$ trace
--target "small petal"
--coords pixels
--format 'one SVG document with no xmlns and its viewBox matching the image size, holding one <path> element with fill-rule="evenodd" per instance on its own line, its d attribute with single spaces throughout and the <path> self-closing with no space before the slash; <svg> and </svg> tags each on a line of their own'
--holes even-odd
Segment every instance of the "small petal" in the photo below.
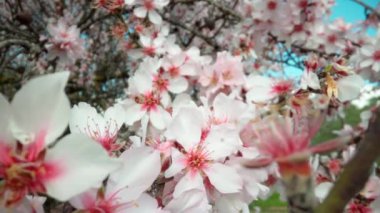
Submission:
<svg viewBox="0 0 380 213">
<path fill-rule="evenodd" d="M 162 23 L 162 19 L 160 15 L 154 10 L 150 11 L 149 12 L 148 17 L 149 15 L 149 19 L 153 24 L 157 25 L 160 25 Z"/>
<path fill-rule="evenodd" d="M 188 87 L 188 81 L 183 77 L 176 77 L 178 78 L 170 79 L 170 81 L 169 88 L 168 88 L 170 92 L 178 94 L 184 92 Z"/>
<path fill-rule="evenodd" d="M 186 150 L 190 150 L 193 146 L 199 142 L 201 137 L 201 128 L 203 124 L 203 118 L 201 112 L 197 108 L 193 107 L 182 107 L 169 125 L 166 132 L 167 136 L 171 139 L 176 139 Z"/>
<path fill-rule="evenodd" d="M 206 169 L 204 171 L 207 175 L 210 180 L 211 183 L 219 192 L 224 193 L 239 193 L 242 188 L 242 180 L 240 176 L 238 174 L 235 169 L 219 163 L 213 163 Z"/>
<path fill-rule="evenodd" d="M 146 114 L 146 110 L 142 109 L 142 106 L 139 104 L 137 104 L 132 101 L 126 101 L 124 105 L 125 113 L 125 123 L 128 125 L 133 125 L 134 123 L 135 122 L 139 120 Z"/>
<path fill-rule="evenodd" d="M 146 8 L 141 6 L 142 7 L 139 7 L 135 8 L 133 12 L 135 16 L 141 18 L 145 18 L 147 14 L 147 10 Z"/>
<path fill-rule="evenodd" d="M 171 165 L 170 166 L 165 172 L 165 177 L 167 178 L 171 177 L 175 175 L 181 171 L 185 168 L 184 158 L 185 156 L 180 152 L 177 149 L 173 148 L 171 153 L 172 161 Z"/>
<path fill-rule="evenodd" d="M 358 75 L 352 75 L 345 77 L 337 81 L 338 93 L 338 99 L 343 102 L 347 101 L 352 100 L 358 97 L 362 88 L 364 87 L 365 83 L 362 77 Z"/>
<path fill-rule="evenodd" d="M 0 93 L 0 143 L 7 143 L 11 142 L 12 136 L 9 125 L 12 113 L 11 106 L 4 96 Z"/>
<path fill-rule="evenodd" d="M 165 128 L 170 119 L 170 114 L 160 106 L 158 106 L 156 110 L 154 110 L 150 111 L 150 120 L 153 126 L 156 128 L 161 130 Z"/>
<path fill-rule="evenodd" d="M 191 172 L 187 172 L 180 180 L 177 184 L 173 193 L 173 197 L 176 198 L 183 194 L 184 192 L 195 189 L 199 189 L 203 191 L 206 189 L 204 189 L 203 180 L 200 174 L 201 173 L 196 172 L 198 173 L 192 174 Z"/>
<path fill-rule="evenodd" d="M 324 199 L 328 194 L 333 185 L 333 184 L 329 182 L 325 182 L 320 184 L 315 188 L 315 194 L 317 198 L 321 201 L 324 200 Z"/>
<path fill-rule="evenodd" d="M 129 190 L 134 192 L 134 194 L 130 194 L 131 199 L 135 199 L 144 191 L 150 187 L 159 174 L 161 170 L 161 164 L 160 153 L 149 147 L 140 147 L 136 148 L 130 149 L 122 153 L 120 157 L 123 161 L 123 166 L 118 170 L 110 175 L 110 180 L 115 183 L 114 189 L 120 189 L 126 187 L 128 187 L 124 190 Z"/>
</svg>

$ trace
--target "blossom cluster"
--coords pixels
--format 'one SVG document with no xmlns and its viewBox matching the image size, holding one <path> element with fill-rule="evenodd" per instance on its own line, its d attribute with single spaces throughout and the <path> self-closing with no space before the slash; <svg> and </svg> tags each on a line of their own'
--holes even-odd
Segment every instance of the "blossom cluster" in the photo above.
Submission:
<svg viewBox="0 0 380 213">
<path fill-rule="evenodd" d="M 91 57 L 97 58 L 86 45 L 95 45 L 83 36 L 79 24 L 71 23 L 67 17 L 61 17 L 47 25 L 46 35 L 41 37 L 48 58 L 39 61 L 39 69 L 50 72 L 53 66 L 43 64 L 49 61 L 57 61 L 61 70 L 31 79 L 22 86 L 10 101 L 0 94 L 0 212 L 44 212 L 43 206 L 46 199 L 68 202 L 73 210 L 93 213 L 152 212 L 249 212 L 252 201 L 266 198 L 277 191 L 290 199 L 296 193 L 306 193 L 305 189 L 292 191 L 286 186 L 290 180 L 313 183 L 306 188 L 320 203 L 325 197 L 345 165 L 357 150 L 352 139 L 362 136 L 368 128 L 372 115 L 371 110 L 364 110 L 357 125 L 345 125 L 332 140 L 314 145 L 313 140 L 325 121 L 344 117 L 344 109 L 361 96 L 367 80 L 377 81 L 380 63 L 380 31 L 375 37 L 367 38 L 364 33 L 358 33 L 341 20 L 329 24 L 323 18 L 333 5 L 329 0 L 316 1 L 254 0 L 237 1 L 236 10 L 243 20 L 229 29 L 215 28 L 201 31 L 209 38 L 217 31 L 215 38 L 218 48 L 212 49 L 209 39 L 197 40 L 184 36 L 189 42 L 187 47 L 173 29 L 170 17 L 189 21 L 197 11 L 199 21 L 210 12 L 202 8 L 209 1 L 195 1 L 190 11 L 185 3 L 168 8 L 169 0 L 96 0 L 93 10 L 120 15 L 107 36 L 115 42 L 128 68 L 121 94 L 103 107 L 83 100 L 70 104 L 68 91 L 73 83 L 86 84 L 87 71 L 95 76 L 95 65 L 87 64 Z M 355 212 L 357 208 L 367 212 L 378 205 L 380 179 L 374 173 L 362 191 L 347 206 L 348 211 Z M 302 58 L 303 70 L 299 78 L 287 77 L 277 63 L 271 62 L 270 57 L 285 56 L 284 49 L 293 49 Z M 82 61 L 80 72 L 72 71 Z M 301 55 L 304 49 L 312 49 L 311 53 Z M 372 23 L 363 23 L 357 28 L 364 28 Z M 99 89 L 107 91 L 111 83 Z M 129 10 L 127 16 L 119 11 Z M 318 154 L 333 151 L 330 155 Z M 225 25 L 216 21 L 215 26 Z"/>
</svg>

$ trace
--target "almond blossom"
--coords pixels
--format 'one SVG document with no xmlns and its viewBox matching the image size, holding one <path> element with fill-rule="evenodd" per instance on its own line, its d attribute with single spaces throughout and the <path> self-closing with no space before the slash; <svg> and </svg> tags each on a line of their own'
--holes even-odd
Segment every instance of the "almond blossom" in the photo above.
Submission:
<svg viewBox="0 0 380 213">
<path fill-rule="evenodd" d="M 138 5 L 138 7 L 133 11 L 134 15 L 140 18 L 144 18 L 148 15 L 150 21 L 156 25 L 160 25 L 162 21 L 162 19 L 158 12 L 155 10 L 160 10 L 170 2 L 167 0 L 136 0 L 134 4 Z"/>
<path fill-rule="evenodd" d="M 109 158 L 106 152 L 89 138 L 78 134 L 70 134 L 57 141 L 53 148 L 48 148 L 63 132 L 67 126 L 70 109 L 69 101 L 63 90 L 69 76 L 68 71 L 39 77 L 31 80 L 18 91 L 10 105 L 2 95 L 0 96 L 1 116 L 0 150 L 1 154 L 0 163 L 0 176 L 3 180 L 0 190 L 3 199 L 1 205 L 6 207 L 16 205 L 29 194 L 43 193 L 61 201 L 65 201 L 78 194 L 98 184 L 111 172 L 120 166 L 119 162 Z"/>
<path fill-rule="evenodd" d="M 376 72 L 379 72 L 380 70 L 380 47 L 379 49 L 380 41 L 380 33 L 378 33 L 378 34 L 375 41 L 370 44 L 366 45 L 363 46 L 360 50 L 360 52 L 363 56 L 363 58 L 360 63 L 360 67 L 362 68 L 369 67 Z"/>
<path fill-rule="evenodd" d="M 247 87 L 249 90 L 247 94 L 246 93 L 247 98 L 249 101 L 258 102 L 265 102 L 270 100 L 281 95 L 286 95 L 290 93 L 292 91 L 293 87 L 293 82 L 290 80 L 275 79 L 263 76 L 255 75 L 251 75 L 247 81 Z"/>
<path fill-rule="evenodd" d="M 130 86 L 128 91 L 129 95 L 128 99 L 124 100 L 123 104 L 125 109 L 126 116 L 125 121 L 127 125 L 131 125 L 135 122 L 142 119 L 144 116 L 148 116 L 149 120 L 154 127 L 158 129 L 164 129 L 170 119 L 170 114 L 163 108 L 169 104 L 170 98 L 167 93 L 160 93 L 159 88 L 154 88 L 154 84 L 153 77 L 152 73 L 156 72 L 160 66 L 160 61 L 150 58 L 148 58 L 142 63 L 137 71 L 133 77 L 129 79 Z"/>
<path fill-rule="evenodd" d="M 91 107 L 89 104 L 81 102 L 77 105 L 75 105 L 71 111 L 71 114 L 69 123 L 70 131 L 73 133 L 80 133 L 85 134 L 102 145 L 104 149 L 111 153 L 120 149 L 123 144 L 117 142 L 117 135 L 119 130 L 124 122 L 124 111 L 121 105 L 116 105 L 107 109 L 104 113 L 104 116 L 97 113 L 95 108 Z"/>
<path fill-rule="evenodd" d="M 212 129 L 203 129 L 202 127 L 206 122 L 199 109 L 192 107 L 184 107 L 177 113 L 172 122 L 168 127 L 166 134 L 169 139 L 174 139 L 179 143 L 182 148 L 180 150 L 172 149 L 172 163 L 165 173 L 165 177 L 171 177 L 178 174 L 184 175 L 179 181 L 176 186 L 173 193 L 173 197 L 177 198 L 182 194 L 191 189 L 210 190 L 215 189 L 222 193 L 236 193 L 240 191 L 242 186 L 242 181 L 235 169 L 223 164 L 221 160 L 230 155 L 234 150 L 234 143 L 238 143 L 238 141 L 231 141 L 225 140 L 229 137 L 219 137 L 223 130 Z M 206 184 L 208 181 L 210 185 Z"/>
<path fill-rule="evenodd" d="M 148 147 L 141 147 L 127 150 L 119 157 L 123 162 L 123 166 L 118 170 L 112 173 L 105 186 L 98 188 L 93 188 L 77 196 L 70 199 L 70 203 L 78 210 L 84 210 L 90 212 L 95 212 L 120 213 L 128 211 L 129 212 L 165 212 L 159 208 L 156 200 L 144 192 L 144 191 L 148 189 L 160 173 L 160 157 L 159 153 Z"/>
<path fill-rule="evenodd" d="M 83 59 L 86 55 L 86 51 L 84 47 L 84 40 L 80 38 L 80 31 L 75 25 L 69 26 L 64 19 L 59 19 L 56 24 L 49 24 L 47 29 L 51 37 L 46 45 L 48 51 L 49 57 L 53 59 L 58 56 L 60 63 L 66 65 L 70 65 L 75 63 L 77 59 Z"/>
</svg>

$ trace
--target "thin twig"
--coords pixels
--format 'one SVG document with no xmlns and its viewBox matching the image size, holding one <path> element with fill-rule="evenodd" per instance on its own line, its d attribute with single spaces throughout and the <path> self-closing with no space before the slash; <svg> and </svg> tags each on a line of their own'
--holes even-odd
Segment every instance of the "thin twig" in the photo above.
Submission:
<svg viewBox="0 0 380 213">
<path fill-rule="evenodd" d="M 238 21 L 241 21 L 243 18 L 237 13 L 233 10 L 218 3 L 217 1 L 213 0 L 205 0 L 205 1 L 214 6 L 223 12 L 231 15 L 238 19 Z"/>
<path fill-rule="evenodd" d="M 380 19 L 380 12 L 376 10 L 376 9 L 372 7 L 360 0 L 351 0 L 362 6 L 369 11 L 371 11 L 373 13 Z"/>
</svg>

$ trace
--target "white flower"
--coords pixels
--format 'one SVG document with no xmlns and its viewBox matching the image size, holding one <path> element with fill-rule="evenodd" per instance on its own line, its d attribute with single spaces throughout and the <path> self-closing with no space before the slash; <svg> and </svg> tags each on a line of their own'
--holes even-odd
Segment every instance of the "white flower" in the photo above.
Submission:
<svg viewBox="0 0 380 213">
<path fill-rule="evenodd" d="M 11 104 L 0 94 L 0 154 L 0 177 L 3 181 L 6 205 L 16 204 L 28 194 L 44 193 L 60 201 L 66 201 L 72 197 L 100 183 L 111 172 L 120 166 L 119 161 L 109 158 L 108 153 L 86 136 L 75 134 L 70 134 L 59 140 L 52 148 L 48 148 L 64 131 L 67 127 L 70 110 L 70 105 L 67 97 L 63 91 L 69 76 L 69 72 L 61 72 L 40 77 L 31 80 L 22 87 L 15 95 Z"/>
</svg>

